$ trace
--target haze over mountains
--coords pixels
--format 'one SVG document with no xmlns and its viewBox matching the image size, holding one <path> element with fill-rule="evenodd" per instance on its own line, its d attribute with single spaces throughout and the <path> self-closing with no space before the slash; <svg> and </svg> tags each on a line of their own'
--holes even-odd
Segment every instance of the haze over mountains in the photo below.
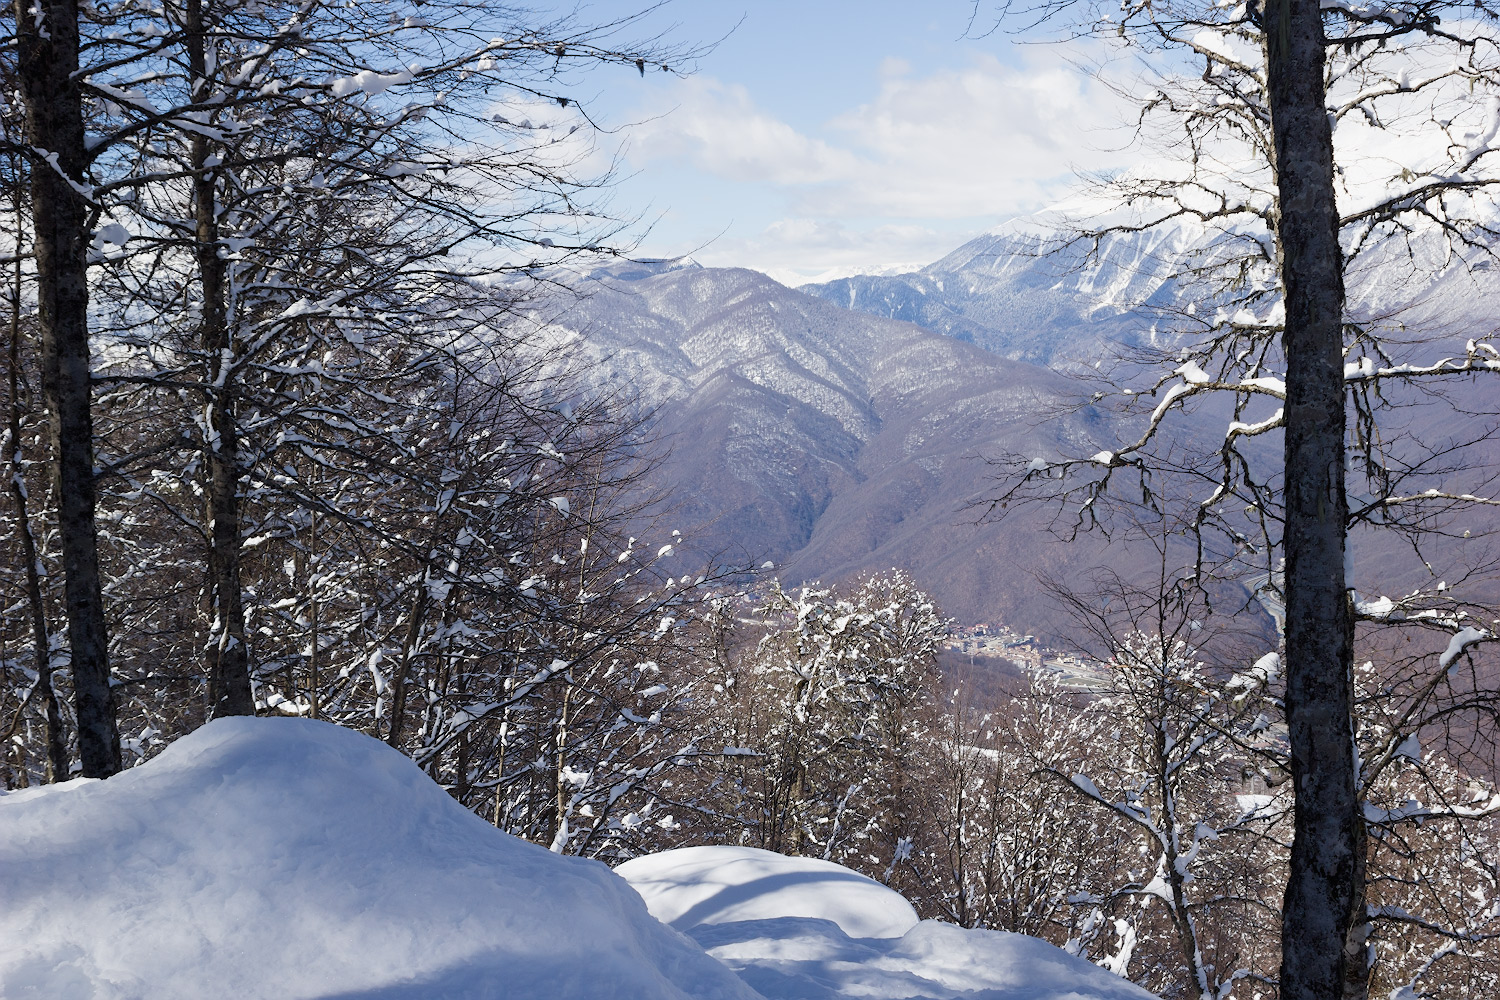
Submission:
<svg viewBox="0 0 1500 1000">
<path fill-rule="evenodd" d="M 714 525 L 704 534 L 731 555 L 775 562 L 784 581 L 835 580 L 857 572 L 903 566 L 936 595 L 947 612 L 964 621 L 1037 619 L 1044 607 L 1032 574 L 1087 563 L 1099 546 L 1039 547 L 1036 524 L 975 525 L 979 512 L 966 508 L 991 490 L 985 456 L 1057 454 L 1095 446 L 1101 429 L 1091 411 L 1045 422 L 1075 391 L 1063 376 L 906 323 L 851 311 L 748 270 L 625 266 L 594 273 L 581 300 L 548 317 L 556 329 L 595 359 L 594 376 L 640 392 L 647 404 L 660 409 L 659 428 L 673 448 L 664 473 L 683 505 L 673 522 Z"/>
<path fill-rule="evenodd" d="M 543 304 L 535 315 L 592 362 L 592 376 L 633 391 L 660 413 L 659 428 L 672 444 L 664 482 L 683 503 L 674 520 L 679 527 L 707 524 L 704 547 L 775 564 L 784 583 L 837 579 L 862 571 L 904 567 L 960 622 L 1002 621 L 1026 631 L 1052 635 L 1068 627 L 1036 581 L 1039 573 L 1082 583 L 1090 567 L 1122 558 L 1094 537 L 1068 546 L 1052 544 L 1039 515 L 1010 515 L 1001 523 L 977 524 L 980 508 L 995 487 L 986 457 L 1086 455 L 1116 446 L 1123 433 L 1103 412 L 1077 404 L 1081 385 L 1060 374 L 1153 338 L 1151 315 L 1138 304 L 1171 301 L 1175 261 L 1202 233 L 1175 231 L 1114 240 L 1095 255 L 1038 256 L 1036 236 L 1015 228 L 981 236 L 919 272 L 888 276 L 858 276 L 792 290 L 754 271 L 667 264 L 621 265 L 596 271 L 580 284 L 582 300 Z M 1492 294 L 1476 294 L 1465 268 L 1432 285 L 1426 312 L 1470 314 Z M 1204 433 L 1222 434 L 1222 420 L 1202 421 Z"/>
</svg>

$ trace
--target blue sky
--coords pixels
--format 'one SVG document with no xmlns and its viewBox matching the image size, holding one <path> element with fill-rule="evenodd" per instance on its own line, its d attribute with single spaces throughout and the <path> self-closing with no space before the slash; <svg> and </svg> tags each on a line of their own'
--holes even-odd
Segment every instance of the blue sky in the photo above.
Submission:
<svg viewBox="0 0 1500 1000">
<path fill-rule="evenodd" d="M 1053 202 L 1072 184 L 1076 169 L 1110 169 L 1129 164 L 1128 135 L 1119 131 L 1123 107 L 1106 89 L 1069 63 L 1084 51 L 1047 45 L 1020 45 L 1010 36 L 966 37 L 972 7 L 967 0 L 929 0 L 921 5 L 891 0 L 677 0 L 646 18 L 639 31 L 663 30 L 684 44 L 726 37 L 689 75 L 594 73 L 580 89 L 588 108 L 604 122 L 622 124 L 623 170 L 613 196 L 614 211 L 653 221 L 639 248 L 642 255 L 671 256 L 689 253 L 706 265 L 755 267 L 792 282 L 830 274 L 930 262 L 985 229 Z M 639 9 L 639 3 L 603 0 L 579 8 L 582 21 L 608 21 Z"/>
</svg>

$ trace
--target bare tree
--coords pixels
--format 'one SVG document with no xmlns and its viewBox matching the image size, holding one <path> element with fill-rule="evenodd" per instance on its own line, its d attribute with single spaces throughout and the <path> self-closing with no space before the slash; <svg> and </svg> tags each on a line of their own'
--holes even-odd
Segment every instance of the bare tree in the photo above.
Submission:
<svg viewBox="0 0 1500 1000">
<path fill-rule="evenodd" d="M 787 591 L 774 582 L 754 613 L 756 643 L 730 656 L 717 711 L 720 742 L 743 751 L 724 760 L 716 796 L 706 796 L 713 814 L 739 816 L 739 830 L 721 831 L 718 836 L 789 854 L 821 857 L 849 865 L 887 883 L 909 877 L 907 861 L 919 837 L 919 798 L 927 748 L 937 645 L 947 625 L 933 604 L 904 573 L 894 571 L 830 588 L 812 585 Z"/>
<path fill-rule="evenodd" d="M 105 612 L 143 626 L 115 646 L 136 661 L 123 689 L 162 692 L 186 678 L 173 660 L 192 645 L 191 622 L 201 617 L 210 715 L 255 712 L 254 645 L 244 571 L 246 493 L 278 478 L 254 467 L 288 449 L 263 446 L 275 404 L 313 398 L 322 359 L 299 339 L 315 330 L 344 344 L 399 328 L 411 342 L 427 336 L 429 362 L 476 327 L 471 279 L 528 273 L 571 256 L 601 252 L 623 226 L 590 206 L 587 195 L 606 180 L 577 172 L 595 125 L 571 94 L 585 69 L 612 64 L 632 76 L 692 59 L 692 52 L 655 41 L 624 42 L 637 17 L 594 26 L 488 6 L 237 4 L 184 0 L 162 6 L 53 4 L 11 11 L 29 135 L 8 147 L 29 157 L 45 379 L 51 411 L 74 687 L 86 774 L 106 774 L 120 767 Z M 135 510 L 111 513 L 124 531 L 102 540 L 121 566 L 101 584 L 97 492 L 100 482 L 157 506 L 173 529 L 203 542 L 204 605 L 186 616 L 169 589 L 172 577 L 199 573 L 159 532 L 132 536 L 128 526 L 155 516 Z M 364 442 L 400 433 L 395 401 L 381 418 L 367 411 L 354 436 Z M 107 338 L 106 374 L 91 370 L 90 319 Z M 318 438 L 314 451 L 348 453 L 347 427 Z M 326 432 L 340 421 L 335 405 L 311 420 Z M 89 311 L 89 281 L 109 287 Z M 170 484 L 179 469 L 202 481 Z M 99 424 L 112 448 L 98 455 Z M 301 350 L 303 368 L 284 365 Z"/>
<path fill-rule="evenodd" d="M 34 341 L 34 330 L 27 331 L 24 321 L 24 255 L 26 160 L 12 151 L 5 163 L 6 196 L 15 214 L 15 242 L 10 263 L 8 341 L 8 415 L 5 441 L 10 496 L 13 504 L 14 530 L 24 577 L 23 587 L 31 635 L 33 677 L 19 703 L 6 735 L 8 740 L 16 735 L 33 703 L 39 706 L 44 732 L 46 781 L 61 781 L 69 777 L 69 752 L 54 680 L 53 659 L 44 592 L 42 554 L 35 528 L 26 457 L 36 443 L 26 424 L 37 415 L 30 404 L 27 372 L 35 369 L 29 351 L 23 351 L 23 340 Z M 11 146 L 17 123 L 13 115 L 0 113 L 0 126 Z"/>
<path fill-rule="evenodd" d="M 1368 989 L 1364 879 L 1365 850 L 1353 729 L 1353 606 L 1345 570 L 1351 526 L 1374 522 L 1419 537 L 1458 506 L 1487 504 L 1476 491 L 1444 489 L 1432 478 L 1416 496 L 1390 489 L 1393 465 L 1419 478 L 1434 465 L 1378 429 L 1399 382 L 1421 375 L 1448 378 L 1473 372 L 1483 346 L 1431 363 L 1394 362 L 1367 293 L 1354 316 L 1345 300 L 1345 275 L 1429 238 L 1449 250 L 1436 256 L 1449 267 L 1489 251 L 1485 212 L 1464 216 L 1493 186 L 1485 143 L 1448 144 L 1445 153 L 1397 166 L 1396 175 L 1353 196 L 1353 180 L 1368 164 L 1339 163 L 1335 129 L 1351 135 L 1359 121 L 1381 129 L 1425 115 L 1441 146 L 1467 109 L 1453 84 L 1490 88 L 1497 82 L 1493 32 L 1480 23 L 1440 21 L 1458 6 L 1423 2 L 1362 7 L 1282 0 L 1233 8 L 1189 4 L 1139 5 L 1092 13 L 1085 27 L 1149 53 L 1202 62 L 1201 79 L 1170 68 L 1141 99 L 1143 124 L 1163 119 L 1190 160 L 1171 176 L 1121 179 L 1114 192 L 1137 210 L 1127 223 L 1085 229 L 1084 242 L 1190 221 L 1208 234 L 1182 265 L 1195 294 L 1177 299 L 1179 326 L 1173 347 L 1157 356 L 1173 370 L 1136 397 L 1151 406 L 1141 437 L 1079 463 L 1036 461 L 1004 490 L 1001 501 L 1072 495 L 1080 525 L 1100 520 L 1128 476 L 1146 508 L 1159 506 L 1163 476 L 1207 483 L 1196 501 L 1200 567 L 1260 558 L 1265 584 L 1285 605 L 1287 695 L 1297 827 L 1284 910 L 1283 997 L 1361 997 Z M 1218 451 L 1217 475 L 1202 474 L 1212 461 L 1166 461 L 1162 427 L 1171 413 L 1212 392 L 1233 397 L 1233 416 Z M 1351 509 L 1346 416 L 1353 400 L 1355 452 L 1373 484 L 1374 501 Z M 1269 469 L 1259 438 L 1284 433 L 1281 461 Z M 1431 52 L 1444 46 L 1458 57 L 1448 68 L 1432 65 Z M 1041 3 L 1031 13 L 1053 17 L 1065 8 Z M 1452 634 L 1469 624 L 1448 614 Z M 1444 599 L 1425 590 L 1428 606 Z"/>
<path fill-rule="evenodd" d="M 88 308 L 87 256 L 93 190 L 87 182 L 83 97 L 79 69 L 79 10 L 76 0 L 60 0 L 30 5 L 17 1 L 12 22 L 18 50 L 17 76 L 27 111 L 26 149 L 31 160 L 31 196 L 44 385 L 51 417 L 52 447 L 65 578 L 67 627 L 83 775 L 103 778 L 121 769 L 120 745 L 110 673 L 95 516 L 96 494 Z"/>
</svg>

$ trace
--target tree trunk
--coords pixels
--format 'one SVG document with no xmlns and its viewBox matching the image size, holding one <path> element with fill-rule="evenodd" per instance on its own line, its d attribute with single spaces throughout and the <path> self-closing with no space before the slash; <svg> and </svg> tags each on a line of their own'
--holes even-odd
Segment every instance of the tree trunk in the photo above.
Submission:
<svg viewBox="0 0 1500 1000">
<path fill-rule="evenodd" d="M 209 164 L 210 144 L 206 136 L 194 135 L 190 148 L 194 193 L 195 249 L 202 295 L 201 342 L 206 368 L 206 429 L 209 482 L 207 492 L 211 630 L 206 655 L 211 717 L 255 714 L 250 676 L 241 580 L 241 529 L 239 507 L 240 463 L 234 401 L 234 352 L 228 323 L 226 262 L 221 258 L 216 198 L 216 172 Z M 201 0 L 187 0 L 185 23 L 190 72 L 195 84 L 194 103 L 202 103 L 209 95 L 206 55 L 206 33 Z"/>
<path fill-rule="evenodd" d="M 389 682 L 391 693 L 391 717 L 386 740 L 389 745 L 399 750 L 403 732 L 407 700 L 407 686 L 411 661 L 417 649 L 429 599 L 429 571 L 424 569 L 419 578 L 415 589 L 407 632 L 402 646 L 400 660 Z"/>
<path fill-rule="evenodd" d="M 49 408 L 65 586 L 65 600 L 83 775 L 105 778 L 121 769 L 120 746 L 108 659 L 108 646 L 98 558 L 86 277 L 88 244 L 84 132 L 80 88 L 76 79 L 79 66 L 78 6 L 76 0 L 17 0 L 14 8 L 18 37 L 18 77 L 26 108 L 27 140 L 40 160 L 30 172 L 44 388 Z"/>
<path fill-rule="evenodd" d="M 314 586 L 307 575 L 300 579 L 308 579 L 309 614 L 311 633 L 309 660 L 309 718 L 316 719 L 320 718 L 321 636 L 321 608 L 319 594 L 321 579 Z M 309 536 L 306 559 L 307 565 L 317 566 L 318 518 L 316 509 L 309 509 Z"/>
<path fill-rule="evenodd" d="M 1363 900 L 1364 846 L 1355 775 L 1352 710 L 1352 621 L 1348 611 L 1344 567 L 1347 503 L 1344 486 L 1345 401 L 1342 348 L 1344 290 L 1333 177 L 1333 148 L 1324 85 L 1325 42 L 1318 0 L 1273 0 L 1265 9 L 1267 72 L 1279 195 L 1278 252 L 1286 309 L 1284 337 L 1287 371 L 1285 422 L 1285 491 L 1286 703 L 1295 794 L 1294 837 L 1283 914 L 1281 1000 L 1340 1000 L 1348 989 L 1358 996 L 1367 977 L 1363 948 L 1346 948 Z"/>
<path fill-rule="evenodd" d="M 33 533 L 23 469 L 22 448 L 22 405 L 20 395 L 21 267 L 19 256 L 14 266 L 9 336 L 9 387 L 8 439 L 11 468 L 10 491 L 16 515 L 26 573 L 26 596 L 32 624 L 33 653 L 37 674 L 34 691 L 41 702 L 47 751 L 46 779 L 49 783 L 66 780 L 70 771 L 70 763 L 54 686 L 50 638 L 41 583 L 42 576 L 35 537 Z M 18 173 L 16 197 L 17 211 L 17 234 L 20 230 L 20 182 Z"/>
</svg>

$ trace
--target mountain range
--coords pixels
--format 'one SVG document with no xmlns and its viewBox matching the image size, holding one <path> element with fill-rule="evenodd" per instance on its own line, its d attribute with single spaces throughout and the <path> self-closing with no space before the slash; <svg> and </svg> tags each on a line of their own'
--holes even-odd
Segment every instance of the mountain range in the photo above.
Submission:
<svg viewBox="0 0 1500 1000">
<path fill-rule="evenodd" d="M 1071 401 L 1076 389 L 1059 374 L 908 323 L 850 311 L 750 270 L 627 266 L 596 271 L 581 287 L 582 295 L 545 316 L 550 329 L 588 359 L 591 379 L 630 390 L 657 412 L 656 429 L 672 452 L 662 471 L 668 491 L 679 500 L 673 523 L 699 526 L 700 548 L 747 562 L 772 561 L 784 582 L 830 581 L 900 566 L 937 597 L 946 612 L 963 621 L 1039 619 L 1050 602 L 1036 587 L 1035 574 L 1073 575 L 1099 557 L 1099 541 L 1073 547 L 1038 545 L 1042 524 L 1020 518 L 980 525 L 983 503 L 994 491 L 988 457 L 1013 454 L 1054 455 L 1099 446 L 1099 416 L 1090 409 L 1046 419 Z"/>
<path fill-rule="evenodd" d="M 1040 512 L 1009 512 L 999 521 L 983 519 L 995 490 L 993 457 L 1085 455 L 1116 447 L 1122 432 L 1108 413 L 1088 405 L 1073 375 L 1107 356 L 1156 341 L 1150 308 L 1176 295 L 1174 262 L 1201 234 L 1169 231 L 1117 239 L 1090 253 L 1039 254 L 1039 239 L 1018 228 L 983 235 L 917 273 L 856 277 L 791 289 L 755 271 L 666 262 L 612 265 L 573 282 L 574 294 L 536 306 L 533 317 L 586 363 L 591 380 L 625 390 L 657 413 L 656 429 L 672 450 L 661 470 L 662 486 L 678 499 L 674 524 L 697 527 L 700 549 L 754 562 L 772 561 L 785 584 L 832 580 L 902 566 L 960 623 L 1003 622 L 1040 635 L 1060 635 L 1070 627 L 1038 580 L 1044 576 L 1082 587 L 1095 565 L 1142 570 L 1141 557 L 1091 536 L 1069 545 L 1052 544 Z M 1475 314 L 1475 304 L 1500 301 L 1488 285 L 1475 292 L 1471 268 L 1455 268 L 1425 291 L 1425 315 Z M 1187 434 L 1222 434 L 1222 414 L 1187 426 Z M 1378 282 L 1363 298 L 1380 299 Z"/>
</svg>

